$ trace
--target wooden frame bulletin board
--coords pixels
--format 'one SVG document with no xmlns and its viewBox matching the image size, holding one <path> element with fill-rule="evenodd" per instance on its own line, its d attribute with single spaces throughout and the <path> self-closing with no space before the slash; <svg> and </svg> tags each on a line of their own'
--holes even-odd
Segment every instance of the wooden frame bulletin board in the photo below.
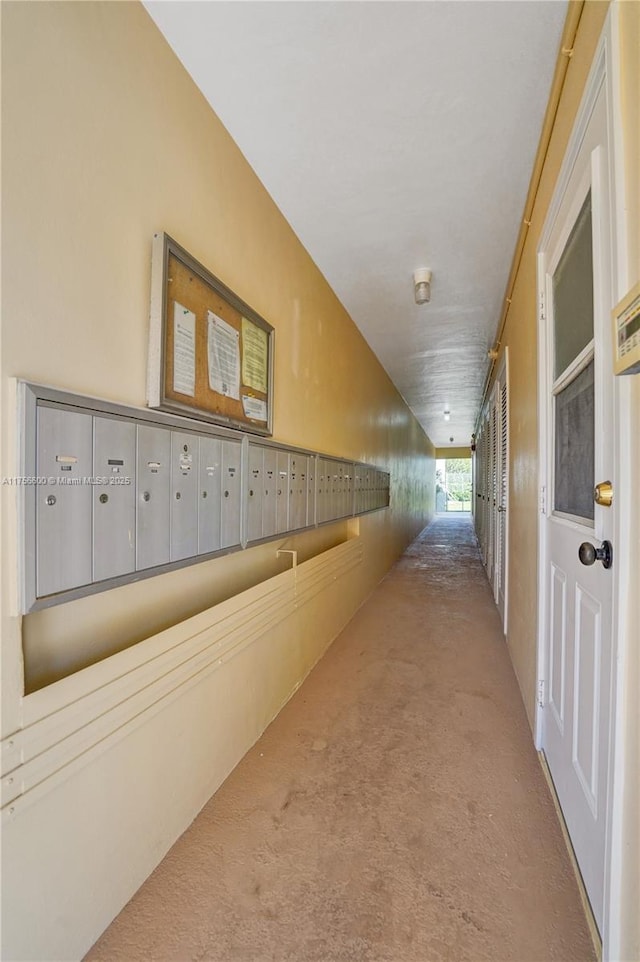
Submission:
<svg viewBox="0 0 640 962">
<path fill-rule="evenodd" d="M 270 325 L 164 232 L 154 235 L 152 269 L 148 385 L 148 407 L 174 412 L 268 436 L 272 433 L 274 330 Z"/>
</svg>

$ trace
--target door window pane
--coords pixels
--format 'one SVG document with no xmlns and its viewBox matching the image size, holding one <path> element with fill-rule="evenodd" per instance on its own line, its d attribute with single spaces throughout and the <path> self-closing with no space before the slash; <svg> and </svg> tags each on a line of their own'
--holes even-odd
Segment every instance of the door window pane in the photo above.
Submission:
<svg viewBox="0 0 640 962">
<path fill-rule="evenodd" d="M 592 360 L 570 384 L 555 396 L 555 463 L 554 510 L 591 520 L 594 518 L 593 488 L 594 484 L 594 364 Z"/>
<path fill-rule="evenodd" d="M 568 240 L 553 277 L 554 355 L 554 378 L 558 377 L 593 338 L 593 278 L 591 193 L 589 192 Z"/>
</svg>

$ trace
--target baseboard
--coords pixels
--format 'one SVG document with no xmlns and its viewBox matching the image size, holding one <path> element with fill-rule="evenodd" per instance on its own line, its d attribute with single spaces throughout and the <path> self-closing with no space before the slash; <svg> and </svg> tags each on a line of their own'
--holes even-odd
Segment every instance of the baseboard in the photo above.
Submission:
<svg viewBox="0 0 640 962">
<path fill-rule="evenodd" d="M 543 752 L 538 752 L 538 758 L 547 783 L 556 812 L 565 844 L 576 880 L 589 931 L 599 962 L 602 960 L 602 942 L 600 934 L 578 864 L 563 814 L 549 768 Z"/>
</svg>

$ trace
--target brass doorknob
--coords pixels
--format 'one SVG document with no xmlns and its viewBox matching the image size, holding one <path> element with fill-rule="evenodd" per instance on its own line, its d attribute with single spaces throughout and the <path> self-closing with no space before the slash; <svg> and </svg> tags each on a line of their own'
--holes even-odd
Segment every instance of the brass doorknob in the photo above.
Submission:
<svg viewBox="0 0 640 962">
<path fill-rule="evenodd" d="M 594 500 L 598 505 L 603 506 L 610 507 L 613 500 L 613 487 L 611 481 L 604 481 L 595 486 L 594 493 Z"/>
</svg>

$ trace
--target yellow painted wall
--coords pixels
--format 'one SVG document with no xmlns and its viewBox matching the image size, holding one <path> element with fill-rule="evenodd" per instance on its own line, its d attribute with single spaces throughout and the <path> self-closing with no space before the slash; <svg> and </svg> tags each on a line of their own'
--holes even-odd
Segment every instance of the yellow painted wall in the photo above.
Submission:
<svg viewBox="0 0 640 962">
<path fill-rule="evenodd" d="M 471 450 L 469 446 L 466 447 L 436 448 L 435 455 L 436 459 L 445 459 L 449 458 L 456 459 L 471 459 Z"/>
<path fill-rule="evenodd" d="M 268 195 L 140 5 L 55 3 L 4 5 L 3 194 L 4 260 L 2 389 L 5 402 L 3 474 L 15 474 L 10 377 L 18 377 L 136 405 L 145 404 L 151 238 L 155 231 L 164 229 L 276 327 L 274 437 L 279 440 L 377 464 L 392 471 L 392 511 L 360 520 L 360 531 L 366 545 L 367 567 L 351 598 L 354 610 L 429 516 L 433 494 L 432 447 L 358 331 Z M 26 617 L 24 627 L 27 684 L 31 689 L 110 653 L 282 569 L 270 544 Z M 311 554 L 346 536 L 344 525 L 288 541 Z M 6 532 L 2 557 L 15 557 L 15 531 Z M 14 619 L 4 625 L 13 646 L 18 643 L 19 623 Z M 11 604 L 12 584 L 5 584 L 5 605 Z M 4 490 L 10 515 L 12 491 Z"/>
</svg>

